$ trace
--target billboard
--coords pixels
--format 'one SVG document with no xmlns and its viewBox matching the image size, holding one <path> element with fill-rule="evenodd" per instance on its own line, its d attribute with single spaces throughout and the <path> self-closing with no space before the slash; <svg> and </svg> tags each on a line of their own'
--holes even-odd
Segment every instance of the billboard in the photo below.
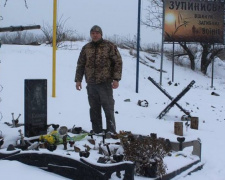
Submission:
<svg viewBox="0 0 225 180">
<path fill-rule="evenodd" d="M 164 6 L 165 10 L 164 17 L 164 42 L 196 42 L 217 43 L 224 43 L 224 2 L 207 1 L 191 0 L 164 0 Z"/>
</svg>

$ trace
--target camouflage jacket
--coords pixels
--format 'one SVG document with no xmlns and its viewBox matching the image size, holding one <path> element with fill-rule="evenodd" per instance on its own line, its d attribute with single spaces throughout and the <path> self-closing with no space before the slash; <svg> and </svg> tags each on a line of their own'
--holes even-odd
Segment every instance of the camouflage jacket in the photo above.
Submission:
<svg viewBox="0 0 225 180">
<path fill-rule="evenodd" d="M 83 78 L 83 75 L 85 75 L 86 82 L 90 84 L 96 84 L 104 82 L 111 82 L 114 80 L 121 80 L 122 70 L 122 59 L 120 54 L 116 46 L 112 43 L 106 40 L 103 40 L 103 39 L 98 42 L 92 42 L 88 43 L 82 48 L 77 64 L 75 79 L 75 82 L 81 82 Z"/>
</svg>

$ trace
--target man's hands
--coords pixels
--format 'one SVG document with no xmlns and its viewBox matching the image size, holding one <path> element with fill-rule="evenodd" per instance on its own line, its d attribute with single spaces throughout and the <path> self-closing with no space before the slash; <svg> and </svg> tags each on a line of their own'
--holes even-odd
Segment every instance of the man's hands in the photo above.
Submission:
<svg viewBox="0 0 225 180">
<path fill-rule="evenodd" d="M 115 80 L 113 80 L 112 84 L 112 88 L 115 89 L 117 89 L 119 86 L 119 82 Z"/>
<path fill-rule="evenodd" d="M 115 80 L 112 82 L 112 87 L 113 89 L 117 89 L 119 86 L 119 82 Z M 81 90 L 82 88 L 82 83 L 80 82 L 76 82 L 76 88 L 77 90 Z"/>
<path fill-rule="evenodd" d="M 76 88 L 77 90 L 81 90 L 82 89 L 82 85 L 81 82 L 76 82 Z"/>
</svg>

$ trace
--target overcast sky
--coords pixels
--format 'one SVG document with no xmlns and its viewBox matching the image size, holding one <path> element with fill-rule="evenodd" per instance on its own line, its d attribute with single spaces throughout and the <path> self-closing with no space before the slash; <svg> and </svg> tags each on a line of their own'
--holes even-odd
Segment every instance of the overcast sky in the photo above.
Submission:
<svg viewBox="0 0 225 180">
<path fill-rule="evenodd" d="M 102 27 L 104 36 L 111 36 L 115 35 L 119 36 L 128 37 L 133 39 L 137 32 L 138 3 L 138 0 L 94 0 L 96 1 L 90 0 L 58 0 L 58 20 L 62 15 L 64 20 L 68 19 L 66 20 L 66 27 L 76 30 L 79 35 L 83 35 L 89 37 L 89 32 L 91 27 L 96 24 Z M 0 14 L 3 18 L 0 24 L 1 27 L 11 26 L 28 25 L 39 25 L 48 24 L 52 25 L 53 19 L 53 0 L 26 0 L 28 8 L 26 8 L 24 0 L 8 0 L 5 7 L 5 0 L 0 2 Z M 159 32 L 152 31 L 152 30 L 141 25 L 141 43 L 148 43 L 161 42 L 161 37 Z M 141 6 L 141 18 L 145 19 L 146 9 L 149 4 L 148 0 L 143 0 Z M 36 30 L 32 32 L 41 32 Z"/>
</svg>

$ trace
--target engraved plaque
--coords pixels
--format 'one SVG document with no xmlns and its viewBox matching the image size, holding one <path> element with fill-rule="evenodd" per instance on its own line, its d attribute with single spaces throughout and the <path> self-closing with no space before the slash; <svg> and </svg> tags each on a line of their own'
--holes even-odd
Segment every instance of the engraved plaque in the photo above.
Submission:
<svg viewBox="0 0 225 180">
<path fill-rule="evenodd" d="M 24 107 L 25 113 L 25 136 L 28 137 L 37 136 L 45 134 L 47 134 L 47 80 L 45 79 L 26 79 L 25 82 L 25 96 L 24 94 L 25 100 L 25 109 Z"/>
</svg>

